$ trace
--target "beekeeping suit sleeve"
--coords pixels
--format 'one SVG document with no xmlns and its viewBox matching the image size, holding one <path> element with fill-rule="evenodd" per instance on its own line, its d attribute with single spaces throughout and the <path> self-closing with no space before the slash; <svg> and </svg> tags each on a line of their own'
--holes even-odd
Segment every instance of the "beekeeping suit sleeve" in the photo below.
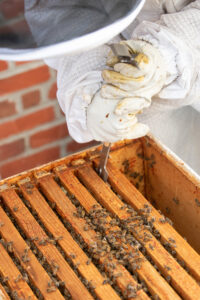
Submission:
<svg viewBox="0 0 200 300">
<path fill-rule="evenodd" d="M 199 129 L 200 123 L 200 44 L 199 36 L 200 28 L 200 0 L 192 2 L 177 12 L 170 7 L 170 14 L 163 14 L 160 19 L 155 23 L 146 21 L 142 22 L 132 34 L 132 38 L 143 39 L 149 42 L 159 49 L 166 61 L 168 68 L 168 74 L 166 84 L 158 95 L 153 99 L 151 107 L 147 108 L 141 116 L 140 121 L 148 125 L 155 136 L 157 137 L 195 170 L 200 174 L 200 162 L 199 158 L 200 140 L 200 133 Z M 165 3 L 169 4 L 167 0 Z"/>
<path fill-rule="evenodd" d="M 186 6 L 179 12 L 173 12 L 169 14 L 163 14 L 158 22 L 143 21 L 134 31 L 132 35 L 132 39 L 142 39 L 152 44 L 160 51 L 164 58 L 167 66 L 167 79 L 165 85 L 155 100 L 152 106 L 149 110 L 153 111 L 153 109 L 158 110 L 174 109 L 182 106 L 191 105 L 200 110 L 200 101 L 199 97 L 200 87 L 200 43 L 199 39 L 200 25 L 200 1 L 198 0 Z M 166 1 L 166 6 L 171 12 L 174 6 L 170 6 L 168 1 Z"/>
</svg>

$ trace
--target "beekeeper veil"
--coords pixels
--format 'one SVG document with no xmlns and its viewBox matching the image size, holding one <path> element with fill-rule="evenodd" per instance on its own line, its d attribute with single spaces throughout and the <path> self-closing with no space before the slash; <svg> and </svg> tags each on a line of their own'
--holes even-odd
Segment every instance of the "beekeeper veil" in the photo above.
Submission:
<svg viewBox="0 0 200 300">
<path fill-rule="evenodd" d="M 4 20 L 0 18 L 0 59 L 11 60 L 26 60 L 41 59 L 66 54 L 73 54 L 94 48 L 108 41 L 123 30 L 134 20 L 144 4 L 144 0 L 25 0 L 24 19 L 24 25 L 18 26 L 7 25 Z M 12 2 L 12 0 L 6 0 L 7 3 Z M 12 10 L 12 4 L 8 5 Z M 10 20 L 8 24 L 13 24 Z"/>
</svg>

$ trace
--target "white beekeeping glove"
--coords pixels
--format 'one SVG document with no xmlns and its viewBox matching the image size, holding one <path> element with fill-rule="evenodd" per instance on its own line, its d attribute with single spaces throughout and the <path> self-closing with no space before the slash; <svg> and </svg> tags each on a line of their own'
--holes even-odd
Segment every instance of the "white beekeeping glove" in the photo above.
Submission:
<svg viewBox="0 0 200 300">
<path fill-rule="evenodd" d="M 138 138 L 147 134 L 149 130 L 148 126 L 145 125 L 138 122 L 135 114 L 125 114 L 121 116 L 116 115 L 114 112 L 116 105 L 120 101 L 115 98 L 106 99 L 101 96 L 99 91 L 97 92 L 94 97 L 91 103 L 87 109 L 87 122 L 88 130 L 91 134 L 94 140 L 108 142 L 114 142 L 125 139 L 133 139 Z"/>
<path fill-rule="evenodd" d="M 61 58 L 58 65 L 58 91 L 57 96 L 62 109 L 65 113 L 70 134 L 77 142 L 85 142 L 93 140 L 113 142 L 118 140 L 141 137 L 148 133 L 148 126 L 137 123 L 137 118 L 134 116 L 150 105 L 152 96 L 159 91 L 164 82 L 165 74 L 163 62 L 158 50 L 153 48 L 150 44 L 140 41 L 127 41 L 134 50 L 138 52 L 137 60 L 140 70 L 129 65 L 121 63 L 114 64 L 114 71 L 108 70 L 103 70 L 103 79 L 99 70 L 105 69 L 107 55 L 109 51 L 109 46 L 103 46 L 77 57 L 72 57 L 70 61 L 65 58 Z M 78 76 L 83 65 L 85 72 L 82 76 Z M 101 88 L 101 93 L 94 97 L 95 93 Z M 109 61 L 113 59 L 113 57 L 109 57 Z M 100 88 L 103 82 L 104 77 L 104 85 Z M 68 76 L 69 71 L 70 77 Z"/>
<path fill-rule="evenodd" d="M 119 62 L 117 57 L 109 53 L 107 63 L 113 70 L 103 70 L 102 75 L 105 83 L 89 105 L 87 109 L 87 123 L 89 132 L 91 133 L 94 139 L 100 141 L 113 142 L 124 139 L 133 139 L 146 135 L 149 130 L 148 126 L 138 122 L 136 115 L 142 112 L 143 109 L 149 107 L 151 103 L 151 97 L 159 92 L 165 82 L 166 74 L 164 63 L 159 51 L 149 44 L 149 43 L 141 41 L 130 40 L 121 42 L 123 44 L 127 45 L 132 52 L 137 55 L 134 60 L 137 62 L 137 67 L 126 63 Z"/>
<path fill-rule="evenodd" d="M 57 95 L 59 103 L 66 116 L 66 119 L 70 135 L 78 142 L 82 143 L 90 141 L 94 139 L 100 141 L 108 141 L 112 142 L 124 139 L 140 137 L 144 135 L 149 131 L 148 127 L 142 124 L 136 124 L 137 120 L 134 116 L 126 114 L 121 119 L 114 114 L 114 110 L 117 104 L 122 99 L 113 99 L 113 96 L 108 99 L 103 99 L 98 92 L 102 85 L 103 81 L 101 73 L 104 68 L 105 70 L 107 55 L 110 49 L 108 46 L 105 45 L 82 54 L 70 57 L 62 57 L 59 59 L 51 60 L 49 64 L 57 69 L 58 73 L 57 77 L 58 89 Z M 119 42 L 119 37 L 112 41 L 115 42 Z"/>
<path fill-rule="evenodd" d="M 127 40 L 119 43 L 127 45 L 131 52 L 136 55 L 135 60 L 137 63 L 137 67 L 127 63 L 122 63 L 118 62 L 116 57 L 110 55 L 108 59 L 107 63 L 115 69 L 113 70 L 105 70 L 102 72 L 102 76 L 106 84 L 103 85 L 101 89 L 101 96 L 108 99 L 111 98 L 121 99 L 116 106 L 115 111 L 116 115 L 121 115 L 129 113 L 135 113 L 141 112 L 141 110 L 150 106 L 152 97 L 160 91 L 164 84 L 166 79 L 166 70 L 164 60 L 157 49 L 147 42 L 139 40 Z"/>
</svg>

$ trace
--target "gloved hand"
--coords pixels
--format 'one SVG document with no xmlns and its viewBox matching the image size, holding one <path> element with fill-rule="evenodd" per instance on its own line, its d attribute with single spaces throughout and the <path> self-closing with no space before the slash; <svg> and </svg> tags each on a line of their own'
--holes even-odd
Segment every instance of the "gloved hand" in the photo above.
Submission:
<svg viewBox="0 0 200 300">
<path fill-rule="evenodd" d="M 114 98 L 106 99 L 101 96 L 99 90 L 95 95 L 91 103 L 87 109 L 87 124 L 88 130 L 92 136 L 94 140 L 106 142 L 114 142 L 125 139 L 133 139 L 138 138 L 147 134 L 149 130 L 148 126 L 145 125 L 138 122 L 134 112 L 134 114 L 123 114 L 123 116 L 118 116 L 114 111 L 117 104 L 121 101 Z"/>
<path fill-rule="evenodd" d="M 120 42 L 121 43 L 127 45 L 131 52 L 138 55 L 135 58 L 138 67 L 125 63 L 120 63 L 117 58 L 111 54 L 109 54 L 107 64 L 113 67 L 114 70 L 105 70 L 102 72 L 102 76 L 105 82 L 101 89 L 101 96 L 107 99 L 113 98 L 116 99 L 122 99 L 116 104 L 115 113 L 120 116 L 130 113 L 136 114 L 145 108 L 150 106 L 152 97 L 160 91 L 164 84 L 166 79 L 166 70 L 163 58 L 158 50 L 153 46 L 147 42 L 140 40 L 129 40 Z"/>
<path fill-rule="evenodd" d="M 132 41 L 124 41 L 120 43 L 126 44 L 133 53 L 138 53 L 135 59 L 137 63 L 137 67 L 126 63 L 120 63 L 116 57 L 109 53 L 107 63 L 111 67 L 115 70 L 105 70 L 101 73 L 103 78 L 106 83 L 101 88 L 100 92 L 97 92 L 87 110 L 87 126 L 94 139 L 100 141 L 113 142 L 124 139 L 133 139 L 146 135 L 149 130 L 148 126 L 144 124 L 138 123 L 136 116 L 139 113 L 145 108 L 149 107 L 151 103 L 151 97 L 160 91 L 165 82 L 166 74 L 164 63 L 159 51 L 148 43 L 138 40 Z"/>
<path fill-rule="evenodd" d="M 136 115 L 151 104 L 151 96 L 159 92 L 164 83 L 165 77 L 165 68 L 161 57 L 158 50 L 154 49 L 149 43 L 137 40 L 122 42 L 128 44 L 132 51 L 139 53 L 136 58 L 139 69 L 129 64 L 119 63 L 113 55 L 108 56 L 107 64 L 115 70 L 103 70 L 102 75 L 104 82 L 100 90 L 100 84 L 95 84 L 98 80 L 100 74 L 92 75 L 92 80 L 89 79 L 91 75 L 87 74 L 87 79 L 88 85 L 81 87 L 76 90 L 76 95 L 72 94 L 73 100 L 70 107 L 69 113 L 66 117 L 68 121 L 68 126 L 71 134 L 77 141 L 77 137 L 80 136 L 78 122 L 82 122 L 81 125 L 84 130 L 84 139 L 93 139 L 99 141 L 114 142 L 119 140 L 137 138 L 146 135 L 149 130 L 148 126 L 137 122 Z M 94 76 L 97 76 L 96 82 Z M 85 118 L 82 117 L 85 113 Z M 69 98 L 70 93 L 67 94 Z M 78 141 L 82 141 L 80 138 Z"/>
</svg>

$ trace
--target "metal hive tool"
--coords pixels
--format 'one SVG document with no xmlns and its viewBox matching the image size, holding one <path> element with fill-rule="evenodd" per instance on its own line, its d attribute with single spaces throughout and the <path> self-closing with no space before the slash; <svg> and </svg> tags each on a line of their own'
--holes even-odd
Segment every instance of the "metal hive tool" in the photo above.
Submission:
<svg viewBox="0 0 200 300">
<path fill-rule="evenodd" d="M 118 57 L 119 62 L 131 64 L 136 67 L 138 68 L 138 64 L 136 60 L 134 59 L 137 57 L 138 53 L 132 53 L 127 44 L 111 43 L 113 44 L 108 44 L 112 51 L 115 56 Z M 100 161 L 98 169 L 98 172 L 101 178 L 106 182 L 108 178 L 108 174 L 106 166 L 109 155 L 111 144 L 112 143 L 104 142 L 102 146 L 102 149 Z"/>
</svg>

